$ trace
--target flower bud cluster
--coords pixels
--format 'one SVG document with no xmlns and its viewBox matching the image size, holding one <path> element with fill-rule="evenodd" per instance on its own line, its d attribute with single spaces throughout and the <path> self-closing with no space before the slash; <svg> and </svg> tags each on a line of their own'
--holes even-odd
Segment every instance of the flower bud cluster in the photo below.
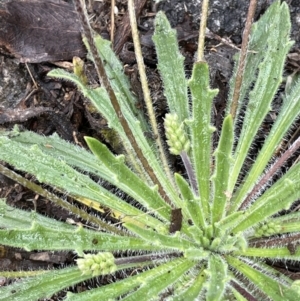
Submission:
<svg viewBox="0 0 300 301">
<path fill-rule="evenodd" d="M 257 229 L 256 228 L 255 235 L 257 237 L 265 237 L 273 235 L 279 231 L 280 229 L 280 225 L 278 225 L 271 221 L 268 222 L 262 225 Z"/>
<path fill-rule="evenodd" d="M 166 114 L 165 117 L 164 123 L 166 134 L 167 139 L 167 143 L 169 147 L 169 150 L 171 154 L 178 155 L 183 151 L 188 152 L 190 147 L 190 142 L 185 131 L 184 130 L 184 125 L 183 123 L 179 124 L 178 117 L 176 114 Z"/>
<path fill-rule="evenodd" d="M 116 271 L 117 267 L 115 263 L 115 259 L 112 253 L 108 252 L 101 252 L 97 254 L 85 254 L 83 258 L 77 259 L 77 263 L 78 267 L 82 272 L 82 273 L 86 275 L 91 274 L 92 276 L 96 276 L 101 275 L 110 274 Z"/>
</svg>

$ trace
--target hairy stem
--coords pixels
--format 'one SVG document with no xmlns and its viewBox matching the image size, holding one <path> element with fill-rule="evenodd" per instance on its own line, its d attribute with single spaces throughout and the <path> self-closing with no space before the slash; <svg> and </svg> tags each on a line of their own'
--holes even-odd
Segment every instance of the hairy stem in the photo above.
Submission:
<svg viewBox="0 0 300 301">
<path fill-rule="evenodd" d="M 188 156 L 187 152 L 183 151 L 182 151 L 180 155 L 185 167 L 186 171 L 187 172 L 191 187 L 197 196 L 199 194 L 198 189 L 198 187 L 194 170 L 189 157 Z"/>
<path fill-rule="evenodd" d="M 244 297 L 248 299 L 245 300 L 252 301 L 258 301 L 257 299 L 250 294 L 250 292 L 249 292 L 241 286 L 241 285 L 234 281 L 231 281 L 231 285 Z"/>
<path fill-rule="evenodd" d="M 204 54 L 204 46 L 205 40 L 206 28 L 208 12 L 209 0 L 203 0 L 202 5 L 202 10 L 200 26 L 198 44 L 198 48 L 197 61 L 205 61 Z"/>
<path fill-rule="evenodd" d="M 292 234 L 288 236 L 278 237 L 271 237 L 273 238 L 268 237 L 264 238 L 260 238 L 251 240 L 249 246 L 252 247 L 252 246 L 256 248 L 269 248 L 281 246 L 287 246 L 289 249 L 292 245 L 296 247 L 300 245 L 300 234 Z"/>
<path fill-rule="evenodd" d="M 156 120 L 149 89 L 148 84 L 144 62 L 139 37 L 136 20 L 134 5 L 134 0 L 128 0 L 128 8 L 132 33 L 132 35 L 134 46 L 134 50 L 138 67 L 141 83 L 144 99 L 147 108 L 147 112 L 149 117 L 149 119 L 157 145 L 158 145 L 160 157 L 163 165 L 164 170 L 166 173 L 168 178 L 172 182 L 174 187 L 175 187 L 174 179 L 170 170 L 168 162 L 163 145 L 162 139 L 158 129 L 157 121 Z"/>
<path fill-rule="evenodd" d="M 140 255 L 128 257 L 119 258 L 115 259 L 115 264 L 118 265 L 138 263 L 149 262 L 153 262 L 153 264 L 158 260 L 165 260 L 165 258 L 177 258 L 183 255 L 180 253 L 170 253 L 166 254 L 164 253 L 162 254 L 152 254 Z"/>
<path fill-rule="evenodd" d="M 83 1 L 79 0 L 75 0 L 75 7 L 77 12 L 86 37 L 90 48 L 91 54 L 93 58 L 96 70 L 101 84 L 106 90 L 108 94 L 111 101 L 112 105 L 129 140 L 138 158 L 142 164 L 144 169 L 148 174 L 153 183 L 158 186 L 159 192 L 168 204 L 172 204 L 168 197 L 164 191 L 153 170 L 139 147 L 135 138 L 126 119 L 123 114 L 113 89 L 106 74 L 103 63 L 101 59 L 98 54 L 96 46 L 94 42 L 92 30 L 90 26 L 86 12 L 85 5 Z"/>
<path fill-rule="evenodd" d="M 257 0 L 251 0 L 250 3 L 247 16 L 245 27 L 243 34 L 241 50 L 238 65 L 236 78 L 234 88 L 233 96 L 230 109 L 230 113 L 232 116 L 234 120 L 235 118 L 236 112 L 237 110 L 241 87 L 243 82 L 244 70 L 246 62 L 247 53 L 251 27 L 253 20 L 256 8 Z"/>
<path fill-rule="evenodd" d="M 115 4 L 115 0 L 111 0 L 111 22 L 110 35 L 110 39 L 113 46 L 114 42 L 114 38 L 115 26 L 115 16 L 114 12 Z"/>
</svg>

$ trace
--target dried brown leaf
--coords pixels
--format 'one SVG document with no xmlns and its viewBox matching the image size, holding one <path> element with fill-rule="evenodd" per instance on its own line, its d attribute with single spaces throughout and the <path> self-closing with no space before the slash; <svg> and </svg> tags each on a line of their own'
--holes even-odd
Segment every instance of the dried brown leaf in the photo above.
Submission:
<svg viewBox="0 0 300 301">
<path fill-rule="evenodd" d="M 85 49 L 82 43 L 80 29 L 80 25 L 75 11 L 73 5 L 59 0 L 44 1 L 30 0 L 24 1 L 9 1 L 0 8 L 0 46 L 4 47 L 8 51 L 22 62 L 26 62 L 37 63 L 47 61 L 68 60 L 75 56 L 85 56 Z"/>
</svg>

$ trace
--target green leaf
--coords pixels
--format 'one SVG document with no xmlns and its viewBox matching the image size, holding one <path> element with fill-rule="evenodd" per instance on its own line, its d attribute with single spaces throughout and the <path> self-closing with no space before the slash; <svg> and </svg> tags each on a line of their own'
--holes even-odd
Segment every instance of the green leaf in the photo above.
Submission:
<svg viewBox="0 0 300 301">
<path fill-rule="evenodd" d="M 172 297 L 172 301 L 196 300 L 201 296 L 201 292 L 204 290 L 207 279 L 208 278 L 204 271 L 203 267 L 200 271 L 199 269 L 198 275 L 193 279 L 189 279 L 189 282 L 183 287 L 181 286 L 178 290 L 179 294 Z M 185 287 L 188 286 L 186 290 Z"/>
<path fill-rule="evenodd" d="M 161 162 L 157 154 L 157 147 L 150 139 L 146 137 L 145 132 L 149 132 L 149 127 L 147 123 L 139 110 L 137 110 L 136 101 L 132 96 L 131 89 L 127 79 L 123 71 L 123 67 L 122 65 L 113 51 L 109 42 L 98 35 L 94 35 L 95 43 L 102 61 L 105 62 L 104 66 L 122 111 L 141 150 L 146 156 L 150 166 L 152 167 L 158 179 L 168 196 L 177 204 L 180 200 L 173 186 L 171 179 L 167 178 Z M 125 147 L 130 149 L 131 145 L 127 137 L 125 136 L 126 141 L 123 143 Z M 94 99 L 93 102 L 99 102 L 99 99 Z"/>
<path fill-rule="evenodd" d="M 0 200 L 0 211 L 1 215 L 0 224 L 0 240 L 2 244 L 9 246 L 23 248 L 27 250 L 75 250 L 82 251 L 95 250 L 102 251 L 125 250 L 129 249 L 136 250 L 158 250 L 159 246 L 146 245 L 144 241 L 140 239 L 127 236 L 122 236 L 95 231 L 80 227 L 74 226 L 45 217 L 33 212 L 29 212 L 8 206 L 5 202 Z"/>
<path fill-rule="evenodd" d="M 144 282 L 142 286 L 135 292 L 124 298 L 122 300 L 130 301 L 134 301 L 143 300 L 146 295 L 148 300 L 153 300 L 153 298 L 157 298 L 158 294 L 169 286 L 177 281 L 179 277 L 185 273 L 190 268 L 195 264 L 191 261 L 187 260 L 182 260 L 178 265 L 169 270 L 167 273 L 162 274 L 158 274 L 152 281 Z"/>
<path fill-rule="evenodd" d="M 176 31 L 170 27 L 169 21 L 163 12 L 159 11 L 156 16 L 155 21 L 155 30 L 152 39 L 155 45 L 158 60 L 158 64 L 157 66 L 164 83 L 164 94 L 167 100 L 170 112 L 178 115 L 180 124 L 189 118 L 189 103 L 187 91 L 187 82 L 185 76 L 184 63 L 184 59 L 179 50 L 176 35 Z"/>
<path fill-rule="evenodd" d="M 119 160 L 113 160 L 114 156 L 109 152 L 105 146 L 101 146 L 101 155 L 95 156 L 81 147 L 72 144 L 60 138 L 55 134 L 48 137 L 44 137 L 28 131 L 25 131 L 11 137 L 11 141 L 16 141 L 27 147 L 37 144 L 43 152 L 55 158 L 59 158 L 64 161 L 69 165 L 78 168 L 84 172 L 88 172 L 97 176 L 115 185 L 118 184 L 119 189 L 123 190 L 127 194 L 138 201 L 145 206 L 148 207 L 147 203 L 153 202 L 157 209 L 157 214 L 169 222 L 170 218 L 170 212 L 169 205 L 166 204 L 158 194 L 154 187 L 152 188 L 135 174 Z M 94 140 L 94 144 L 101 143 Z M 85 138 L 88 140 L 93 138 Z M 121 171 L 121 165 L 122 167 L 122 174 Z M 109 157 L 110 161 L 107 161 Z"/>
<path fill-rule="evenodd" d="M 110 152 L 106 146 L 95 139 L 90 137 L 86 137 L 85 139 L 89 147 L 94 154 L 98 159 L 101 165 L 105 166 L 108 171 L 110 172 L 109 179 L 111 183 L 121 188 L 124 184 L 128 188 L 126 192 L 149 210 L 149 209 L 154 213 L 161 218 L 165 219 L 165 221 L 169 221 L 171 216 L 171 211 L 170 207 L 160 196 L 157 191 L 157 187 L 150 187 L 127 167 L 124 162 L 124 156 L 120 156 L 116 157 Z"/>
<path fill-rule="evenodd" d="M 245 212 L 243 211 L 237 211 L 239 212 L 235 212 L 225 217 L 219 222 L 215 223 L 215 227 L 216 231 L 218 229 L 224 232 L 227 231 L 229 234 L 233 227 L 237 226 L 244 217 Z"/>
<path fill-rule="evenodd" d="M 200 229 L 204 229 L 205 222 L 204 220 L 203 213 L 200 207 L 201 205 L 199 198 L 195 197 L 189 185 L 184 178 L 180 175 L 176 173 L 175 176 L 175 180 L 178 187 L 182 196 L 183 202 L 182 210 L 183 208 L 184 212 L 188 210 L 187 216 L 192 220 L 193 224 L 198 226 L 197 227 Z"/>
<path fill-rule="evenodd" d="M 209 216 L 210 190 L 211 160 L 211 140 L 214 129 L 211 124 L 211 116 L 212 102 L 218 91 L 209 89 L 209 71 L 207 63 L 203 62 L 198 62 L 194 64 L 192 76 L 188 83 L 192 94 L 193 114 L 192 119 L 186 122 L 191 130 L 192 156 L 192 161 L 195 162 L 194 167 L 195 167 L 196 179 L 198 183 L 200 199 L 201 204 L 200 208 L 203 208 L 205 220 Z"/>
<path fill-rule="evenodd" d="M 211 255 L 209 258 L 207 272 L 209 276 L 208 285 L 206 296 L 206 300 L 209 301 L 216 301 L 221 300 L 224 295 L 226 287 L 227 277 L 227 265 L 220 255 Z"/>
<path fill-rule="evenodd" d="M 243 200 L 259 179 L 264 169 L 267 165 L 272 156 L 278 147 L 282 139 L 288 132 L 292 124 L 296 119 L 299 114 L 300 108 L 300 83 L 298 80 L 298 83 L 294 85 L 290 93 L 284 98 L 283 102 L 282 107 L 270 132 L 266 138 L 264 144 L 248 174 L 243 182 L 243 185 L 239 189 L 233 199 L 233 202 L 237 205 L 233 207 L 234 209 L 239 204 L 241 204 Z"/>
<path fill-rule="evenodd" d="M 265 36 L 265 49 L 259 49 L 265 52 L 263 61 L 259 65 L 259 70 L 254 88 L 249 95 L 249 100 L 243 122 L 243 127 L 240 135 L 238 139 L 238 144 L 235 151 L 234 158 L 235 162 L 231 172 L 229 187 L 230 194 L 233 190 L 247 154 L 261 124 L 271 108 L 271 103 L 277 91 L 282 80 L 282 74 L 286 56 L 292 44 L 289 39 L 290 26 L 288 7 L 285 3 L 281 4 L 277 1 L 273 7 L 274 11 L 270 9 L 266 14 L 272 14 L 271 22 L 267 26 L 271 29 Z M 234 204 L 231 212 L 237 208 L 237 204 Z"/>
<path fill-rule="evenodd" d="M 18 229 L 22 230 L 31 227 L 33 221 L 37 222 L 43 225 L 43 226 L 55 229 L 60 229 L 68 231 L 71 230 L 75 231 L 75 227 L 69 224 L 60 222 L 54 219 L 48 218 L 39 214 L 34 211 L 30 212 L 13 207 L 6 204 L 5 199 L 0 199 L 0 217 L 1 215 L 0 224 L 0 229 Z"/>
<path fill-rule="evenodd" d="M 272 248 L 248 248 L 244 251 L 240 250 L 234 253 L 236 254 L 236 255 L 252 257 L 265 258 L 274 258 L 278 260 L 294 260 L 299 261 L 300 252 L 300 248 L 296 248 L 294 251 L 289 250 L 288 246 L 282 247 L 273 246 Z"/>
<path fill-rule="evenodd" d="M 179 265 L 185 266 L 190 261 L 184 261 L 181 259 L 175 259 L 175 260 L 162 264 L 151 269 L 150 270 L 141 272 L 136 275 L 131 276 L 117 282 L 109 284 L 110 285 L 101 286 L 90 291 L 85 292 L 77 294 L 69 293 L 68 294 L 66 301 L 79 301 L 102 300 L 108 300 L 108 298 L 117 298 L 145 284 L 150 283 L 156 279 L 157 275 L 166 275 L 170 271 L 171 271 Z"/>
<path fill-rule="evenodd" d="M 197 247 L 200 248 L 200 246 L 183 238 L 179 237 L 181 236 L 171 235 L 173 236 L 160 234 L 153 230 L 149 229 L 143 229 L 134 224 L 125 223 L 124 225 L 126 228 L 139 236 L 150 244 L 154 246 L 159 246 L 162 250 L 171 248 L 172 249 L 182 251 L 193 247 Z"/>
<path fill-rule="evenodd" d="M 257 267 L 256 268 L 249 266 L 250 262 L 247 263 L 236 258 L 231 256 L 225 256 L 228 262 L 236 271 L 240 273 L 245 277 L 247 277 L 250 281 L 270 298 L 275 301 L 280 301 L 284 300 L 289 301 L 296 301 L 300 299 L 300 294 L 299 294 L 277 278 L 276 280 L 274 275 L 270 276 L 264 272 L 261 268 Z"/>
<path fill-rule="evenodd" d="M 201 299 L 210 301 L 237 300 L 244 301 L 243 291 L 259 300 L 300 300 L 298 283 L 264 263 L 264 259 L 299 261 L 299 212 L 289 213 L 291 206 L 300 196 L 300 163 L 296 164 L 269 186 L 265 185 L 258 196 L 251 197 L 251 204 L 240 206 L 259 182 L 275 151 L 297 117 L 300 107 L 300 85 L 289 90 L 282 109 L 258 157 L 253 157 L 249 152 L 270 109 L 272 100 L 280 84 L 285 57 L 291 45 L 289 39 L 290 23 L 286 3 L 276 2 L 253 28 L 247 56 L 246 68 L 239 101 L 238 115 L 234 124 L 231 116 L 226 113 L 219 137 L 213 134 L 212 117 L 213 99 L 217 92 L 209 87 L 209 67 L 204 61 L 195 63 L 190 81 L 185 79 L 183 58 L 179 52 L 175 34 L 163 13 L 157 13 L 154 38 L 157 50 L 159 70 L 162 76 L 170 112 L 179 117 L 179 126 L 166 135 L 175 153 L 180 154 L 190 182 L 178 174 L 172 175 L 165 171 L 166 163 L 159 158 L 156 137 L 148 137 L 149 127 L 142 110 L 138 109 L 122 66 L 108 41 L 95 34 L 95 43 L 122 112 L 145 159 L 156 175 L 159 192 L 144 169 L 118 119 L 105 90 L 101 87 L 93 88 L 85 83 L 85 79 L 61 70 L 52 71 L 50 75 L 74 82 L 83 94 L 105 118 L 122 144 L 123 155 L 115 155 L 103 144 L 92 138 L 85 138 L 93 153 L 64 141 L 57 136 L 41 137 L 33 133 L 15 130 L 0 135 L 0 159 L 17 170 L 34 175 L 39 184 L 28 185 L 29 181 L 6 168 L 0 170 L 27 187 L 35 189 L 45 198 L 50 197 L 36 188 L 45 183 L 56 193 L 69 196 L 85 205 L 118 219 L 120 223 L 110 223 L 110 219 L 104 217 L 102 232 L 53 220 L 35 213 L 12 208 L 0 200 L 0 244 L 32 250 L 73 250 L 83 257 L 83 251 L 92 252 L 77 261 L 83 272 L 92 274 L 109 273 L 115 281 L 79 294 L 68 293 L 67 300 L 123 300 L 162 299 L 180 301 Z M 1 289 L 0 300 L 32 300 L 49 298 L 54 293 L 85 279 L 76 267 L 45 273 Z M 183 216 L 179 229 L 174 234 L 171 227 L 179 210 Z M 113 193 L 100 184 L 110 182 L 121 194 Z M 255 161 L 249 172 L 245 162 L 247 158 Z M 113 276 L 114 270 L 124 274 L 124 279 Z M 289 237 L 269 237 L 287 232 Z M 173 290 L 171 295 L 164 296 L 167 289 Z M 289 210 L 284 216 L 278 216 L 284 209 Z M 86 211 L 87 222 L 91 215 Z M 103 252 L 94 256 L 93 251 Z"/>
<path fill-rule="evenodd" d="M 56 69 L 49 72 L 47 76 L 69 80 L 76 84 L 84 97 L 88 98 L 101 115 L 107 120 L 108 126 L 116 132 L 121 141 L 121 142 L 127 153 L 127 159 L 141 175 L 143 174 L 140 167 L 138 162 L 133 154 L 128 138 L 125 133 L 118 117 L 116 114 L 106 90 L 102 87 L 92 89 L 80 82 L 77 76 L 69 73 L 64 70 L 60 69 Z"/>
<path fill-rule="evenodd" d="M 296 164 L 290 168 L 288 172 L 284 175 L 274 184 L 261 196 L 257 199 L 253 205 L 245 211 L 244 218 L 232 231 L 234 233 L 241 231 L 254 226 L 260 222 L 265 220 L 272 215 L 284 209 L 288 210 L 292 203 L 300 197 L 300 179 L 299 175 L 300 171 L 300 164 Z"/>
<path fill-rule="evenodd" d="M 90 278 L 89 276 L 84 276 L 81 272 L 77 267 L 73 267 L 69 268 L 65 268 L 60 270 L 54 270 L 44 274 L 39 275 L 34 277 L 30 277 L 17 281 L 10 285 L 5 287 L 1 287 L 1 291 L 0 298 L 1 301 L 32 301 L 39 300 L 52 297 L 51 296 L 55 293 L 60 291 L 65 288 L 86 280 Z"/>
<path fill-rule="evenodd" d="M 55 187 L 59 188 L 63 191 L 67 191 L 71 196 L 84 198 L 100 204 L 122 214 L 132 216 L 141 216 L 144 212 L 118 198 L 117 196 L 106 190 L 100 185 L 94 182 L 89 176 L 82 174 L 71 167 L 62 159 L 57 159 L 44 153 L 36 144 L 28 148 L 21 143 L 13 141 L 6 137 L 0 137 L 1 158 L 13 165 L 17 168 L 35 175 L 39 182 L 50 184 Z M 160 221 L 150 216 L 144 219 L 149 226 L 157 228 L 160 223 L 162 229 L 165 227 Z"/>
<path fill-rule="evenodd" d="M 239 100 L 239 106 L 238 111 L 239 113 L 242 107 L 245 103 L 248 98 L 248 93 L 254 82 L 257 77 L 258 66 L 264 59 L 266 54 L 264 50 L 266 47 L 266 40 L 273 30 L 273 26 L 269 26 L 272 24 L 274 16 L 280 13 L 280 5 L 279 1 L 275 2 L 275 3 L 269 7 L 265 14 L 262 15 L 259 20 L 252 25 L 250 39 L 248 48 L 249 50 L 247 54 L 242 85 Z M 237 63 L 230 81 L 230 90 L 228 98 L 227 109 L 227 114 L 229 114 L 229 110 L 231 105 L 233 90 L 234 92 L 234 83 L 236 79 L 237 70 Z"/>
<path fill-rule="evenodd" d="M 124 68 L 118 57 L 114 52 L 111 45 L 111 42 L 103 38 L 99 35 L 95 33 L 94 39 L 99 55 L 101 58 L 107 75 L 121 107 L 123 113 L 129 118 L 133 121 L 135 117 L 138 121 L 139 120 L 142 131 L 149 131 L 149 126 L 142 113 L 142 111 L 137 109 L 137 100 L 132 91 L 131 86 L 127 77 L 124 72 Z M 84 41 L 87 46 L 85 37 Z"/>
<path fill-rule="evenodd" d="M 214 197 L 212 207 L 212 223 L 218 222 L 225 216 L 226 212 L 226 205 L 231 198 L 225 194 L 228 190 L 228 183 L 230 176 L 230 168 L 233 162 L 232 159 L 233 135 L 233 123 L 232 116 L 228 115 L 223 122 L 222 130 L 218 146 L 214 153 L 215 157 L 215 172 L 212 178 L 213 183 L 214 187 Z"/>
<path fill-rule="evenodd" d="M 175 203 L 180 203 L 180 200 L 170 180 L 166 176 L 161 163 L 157 155 L 157 151 L 156 147 L 151 140 L 146 137 L 145 132 L 149 132 L 148 126 L 140 112 L 136 108 L 136 101 L 131 92 L 128 80 L 124 74 L 123 68 L 110 46 L 110 42 L 103 39 L 96 34 L 94 38 L 100 56 L 103 62 L 105 62 L 105 69 L 120 105 L 122 111 L 143 154 L 147 154 L 147 158 L 149 163 L 153 169 L 159 181 L 170 198 L 174 200 Z M 139 164 L 135 156 L 128 138 L 125 134 L 115 113 L 112 109 L 112 106 L 105 90 L 102 88 L 90 89 L 81 85 L 82 93 L 88 98 L 104 117 L 108 120 L 109 124 L 120 136 L 127 153 L 129 160 L 136 170 L 140 171 L 140 176 L 145 177 L 145 170 L 141 175 Z M 67 72 L 53 71 L 49 74 L 52 76 L 61 77 L 65 76 L 66 79 L 73 80 L 74 76 L 67 75 Z"/>
</svg>

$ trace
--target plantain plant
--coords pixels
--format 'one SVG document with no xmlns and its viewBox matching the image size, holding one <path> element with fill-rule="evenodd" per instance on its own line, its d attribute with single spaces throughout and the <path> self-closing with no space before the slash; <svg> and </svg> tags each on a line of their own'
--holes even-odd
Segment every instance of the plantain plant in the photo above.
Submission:
<svg viewBox="0 0 300 301">
<path fill-rule="evenodd" d="M 68 292 L 65 300 L 273 300 L 300 300 L 300 284 L 265 262 L 300 262 L 300 212 L 290 209 L 300 196 L 300 163 L 284 166 L 287 159 L 292 158 L 300 143 L 298 138 L 280 157 L 274 157 L 283 139 L 287 136 L 300 111 L 300 84 L 296 82 L 284 97 L 282 107 L 260 151 L 255 155 L 252 150 L 259 130 L 271 108 L 272 102 L 281 83 L 285 59 L 292 43 L 289 39 L 290 19 L 287 3 L 275 1 L 257 23 L 253 24 L 245 64 L 242 84 L 238 96 L 238 102 L 232 101 L 239 71 L 237 66 L 231 81 L 228 105 L 217 144 L 214 150 L 212 140 L 215 129 L 211 116 L 213 100 L 218 91 L 209 87 L 209 68 L 204 60 L 195 61 L 191 78 L 186 80 L 182 57 L 179 51 L 175 33 L 162 12 L 157 13 L 153 38 L 169 110 L 164 119 L 165 135 L 159 131 L 143 75 L 143 64 L 139 61 L 149 120 L 138 109 L 122 66 L 111 49 L 110 43 L 97 35 L 92 36 L 86 16 L 80 4 L 76 1 L 86 36 L 85 41 L 100 78 L 101 87 L 93 88 L 88 85 L 80 67 L 72 74 L 62 70 L 53 70 L 48 75 L 71 81 L 104 117 L 122 145 L 123 154 L 116 155 L 104 144 L 91 137 L 84 137 L 89 149 L 66 142 L 56 135 L 45 137 L 17 128 L 0 136 L 0 159 L 20 171 L 34 175 L 39 184 L 29 180 L 1 164 L 0 172 L 75 214 L 93 225 L 92 229 L 79 225 L 72 225 L 37 214 L 10 207 L 2 200 L 0 204 L 0 244 L 32 250 L 73 250 L 78 256 L 76 265 L 55 270 L 0 272 L 2 276 L 24 278 L 0 289 L 0 300 L 36 300 L 49 297 L 59 291 L 95 277 L 110 277 L 106 284 L 78 293 Z M 171 154 L 181 157 L 187 174 L 173 173 L 166 147 Z M 70 197 L 82 204 L 99 211 L 99 216 L 92 215 L 68 202 L 62 195 Z M 103 180 L 113 184 L 121 193 L 114 193 L 101 186 Z M 52 193 L 41 186 L 45 184 L 52 188 Z"/>
</svg>

